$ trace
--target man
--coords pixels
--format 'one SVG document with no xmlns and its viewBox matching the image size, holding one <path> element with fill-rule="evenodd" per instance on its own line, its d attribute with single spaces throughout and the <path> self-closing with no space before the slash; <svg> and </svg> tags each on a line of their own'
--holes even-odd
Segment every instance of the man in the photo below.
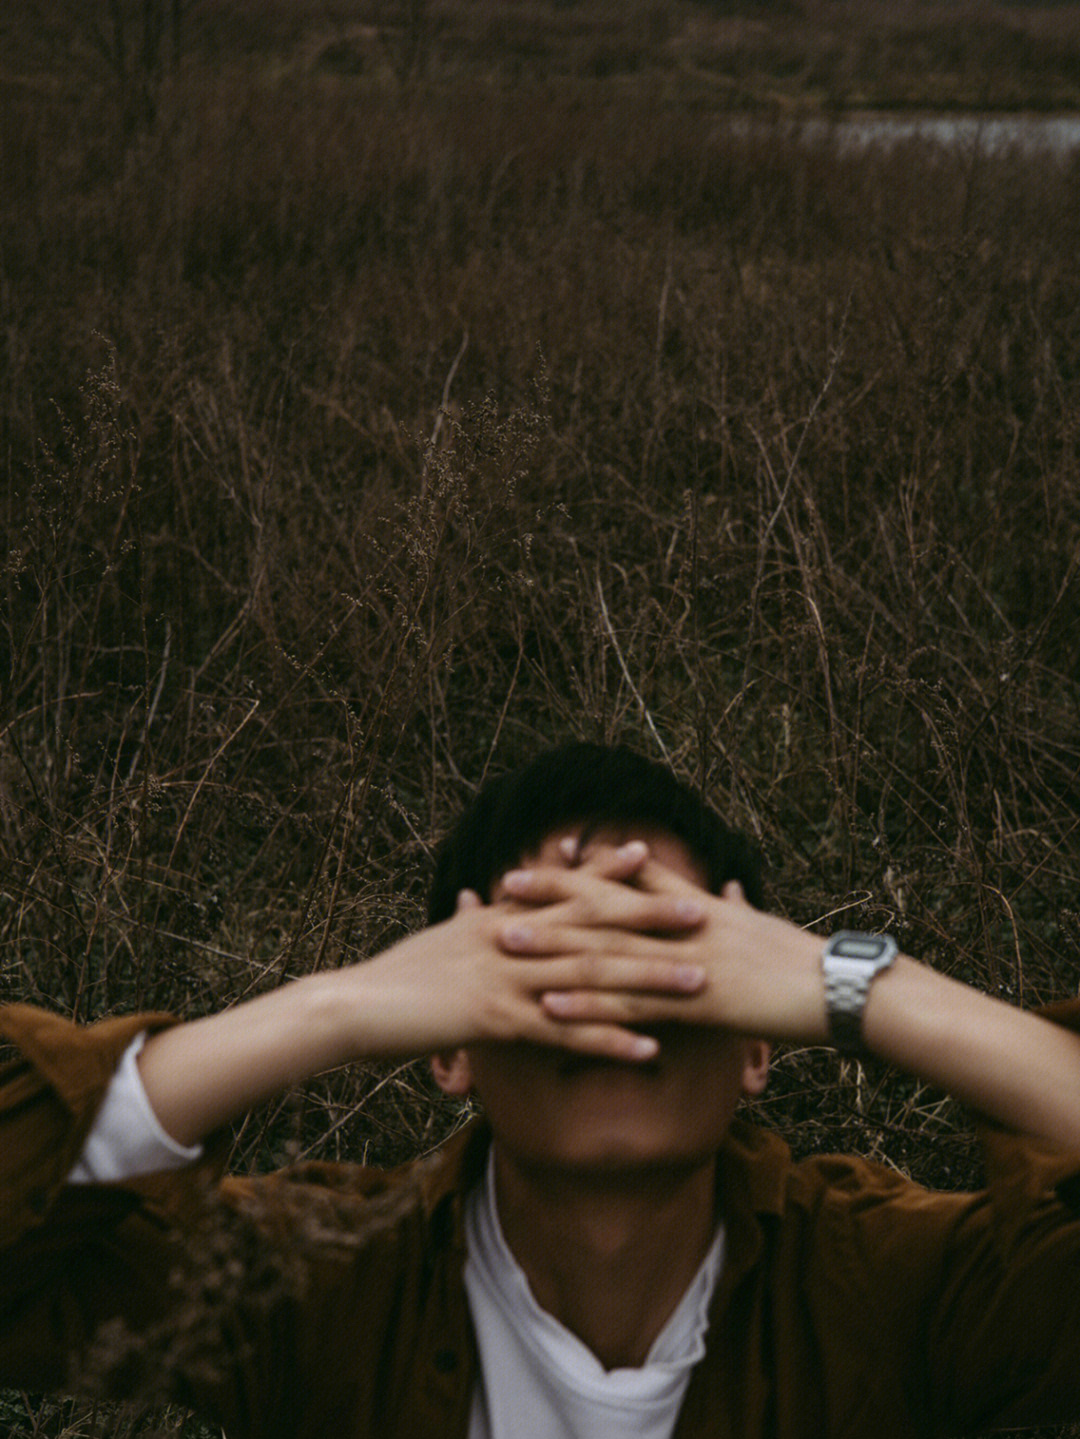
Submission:
<svg viewBox="0 0 1080 1439">
<path fill-rule="evenodd" d="M 25 1007 L 4 1011 L 3 1030 L 26 1055 L 0 1097 L 5 1256 L 0 1279 L 0 1380 L 38 1389 L 106 1373 L 108 1390 L 168 1393 L 199 1408 L 232 1435 L 598 1439 L 609 1436 L 918 1435 L 1080 1417 L 1080 1043 L 1075 1005 L 1050 1019 L 1020 1012 L 923 968 L 881 936 L 816 937 L 758 909 L 759 881 L 749 848 L 665 770 L 625 750 L 576 745 L 549 752 L 484 789 L 442 847 L 426 928 L 363 965 L 310 977 L 210 1018 L 168 1028 L 158 1016 L 75 1030 Z M 988 1120 L 989 1192 L 936 1196 L 865 1160 L 835 1156 L 793 1164 L 781 1141 L 734 1118 L 740 1096 L 763 1091 L 772 1039 L 866 1048 L 956 1095 Z M 201 1141 L 246 1108 L 319 1071 L 364 1057 L 430 1052 L 442 1088 L 479 1097 L 486 1117 L 406 1177 L 320 1164 L 278 1176 L 210 1183 Z"/>
</svg>

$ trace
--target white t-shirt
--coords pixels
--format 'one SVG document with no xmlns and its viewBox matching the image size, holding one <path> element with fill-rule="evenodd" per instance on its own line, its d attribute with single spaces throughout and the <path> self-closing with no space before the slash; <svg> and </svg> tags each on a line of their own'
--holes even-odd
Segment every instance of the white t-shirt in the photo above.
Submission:
<svg viewBox="0 0 1080 1439">
<path fill-rule="evenodd" d="M 681 1301 L 654 1342 L 643 1367 L 606 1370 L 585 1343 L 537 1304 L 525 1275 L 506 1244 L 498 1219 L 493 1162 L 489 1157 L 487 1177 L 468 1197 L 465 1215 L 467 1254 L 464 1279 L 480 1357 L 480 1377 L 473 1399 L 469 1439 L 645 1439 L 670 1439 L 692 1370 L 704 1353 L 709 1304 L 723 1260 L 722 1227 Z"/>
</svg>

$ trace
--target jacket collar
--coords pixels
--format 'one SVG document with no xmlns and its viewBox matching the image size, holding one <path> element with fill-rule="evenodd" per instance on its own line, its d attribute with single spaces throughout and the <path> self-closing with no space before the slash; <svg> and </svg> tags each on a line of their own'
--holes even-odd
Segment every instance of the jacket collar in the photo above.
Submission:
<svg viewBox="0 0 1080 1439">
<path fill-rule="evenodd" d="M 482 1116 L 468 1122 L 448 1139 L 433 1156 L 423 1161 L 417 1178 L 421 1205 L 433 1234 L 450 1239 L 454 1247 L 464 1249 L 464 1205 L 466 1196 L 484 1174 L 491 1137 L 490 1127 Z"/>
<path fill-rule="evenodd" d="M 781 1215 L 784 1210 L 792 1160 L 789 1146 L 775 1133 L 738 1118 L 733 1122 L 718 1156 L 718 1201 L 721 1214 L 726 1218 L 736 1213 Z"/>
</svg>

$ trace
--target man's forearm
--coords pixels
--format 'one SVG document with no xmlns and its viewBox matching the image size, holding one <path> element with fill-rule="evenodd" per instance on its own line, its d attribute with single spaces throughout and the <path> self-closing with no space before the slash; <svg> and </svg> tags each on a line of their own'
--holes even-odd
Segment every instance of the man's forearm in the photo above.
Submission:
<svg viewBox="0 0 1080 1439">
<path fill-rule="evenodd" d="M 863 1042 L 870 1052 L 937 1086 L 972 1109 L 1009 1128 L 1067 1146 L 1080 1146 L 1080 1034 L 949 978 L 903 954 L 872 982 L 862 1021 Z M 770 1036 L 812 1043 L 828 1042 L 821 954 L 824 940 L 790 924 L 783 935 L 777 928 L 775 917 L 749 912 L 743 905 L 740 916 L 761 927 L 765 941 L 757 960 L 766 970 L 775 965 L 770 1003 L 781 1013 L 781 1026 Z"/>
<path fill-rule="evenodd" d="M 862 1039 L 867 1050 L 941 1089 L 974 1110 L 1007 1127 L 1064 1145 L 1080 1147 L 1080 1034 L 951 979 L 908 956 L 902 955 L 871 984 L 862 1020 Z M 740 918 L 750 923 L 749 940 L 760 926 L 762 943 L 756 955 L 757 981 L 780 1022 L 766 1037 L 794 1039 L 813 1044 L 828 1042 L 824 976 L 821 967 L 822 938 L 740 905 Z"/>
<path fill-rule="evenodd" d="M 943 1089 L 972 1108 L 1010 1128 L 1068 1146 L 1080 1147 L 1080 1035 L 1027 1011 L 1023 1011 L 948 978 L 902 955 L 872 986 L 863 1021 L 864 1040 L 871 1051 Z"/>
<path fill-rule="evenodd" d="M 346 1041 L 343 1004 L 355 1004 L 357 987 L 363 988 L 363 977 L 343 970 L 304 978 L 237 1007 L 164 1031 L 149 1039 L 138 1059 L 141 1078 L 152 1108 L 165 1131 L 180 1144 L 191 1145 L 216 1128 L 293 1085 L 355 1057 Z M 342 979 L 349 973 L 349 996 L 344 995 Z"/>
</svg>

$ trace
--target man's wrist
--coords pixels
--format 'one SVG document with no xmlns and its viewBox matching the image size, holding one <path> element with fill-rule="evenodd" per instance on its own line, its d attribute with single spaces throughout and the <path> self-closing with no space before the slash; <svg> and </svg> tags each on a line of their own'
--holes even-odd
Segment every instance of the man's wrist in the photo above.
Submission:
<svg viewBox="0 0 1080 1439">
<path fill-rule="evenodd" d="M 745 995 L 746 1014 L 735 1013 L 731 1022 L 740 1031 L 773 1040 L 815 1045 L 828 1043 L 828 1027 L 820 961 L 822 938 L 786 919 L 753 910 L 754 929 L 748 937 L 745 978 L 736 982 L 732 997 Z"/>
<path fill-rule="evenodd" d="M 380 1004 L 376 995 L 370 994 L 375 976 L 364 974 L 365 964 L 341 969 L 319 972 L 298 982 L 293 992 L 298 1001 L 296 1021 L 302 1036 L 299 1041 L 304 1051 L 304 1066 L 311 1066 L 309 1073 L 317 1073 L 349 1063 L 361 1057 L 376 1056 L 386 1051 L 379 1037 L 380 1022 L 385 1018 L 385 1004 Z"/>
</svg>

